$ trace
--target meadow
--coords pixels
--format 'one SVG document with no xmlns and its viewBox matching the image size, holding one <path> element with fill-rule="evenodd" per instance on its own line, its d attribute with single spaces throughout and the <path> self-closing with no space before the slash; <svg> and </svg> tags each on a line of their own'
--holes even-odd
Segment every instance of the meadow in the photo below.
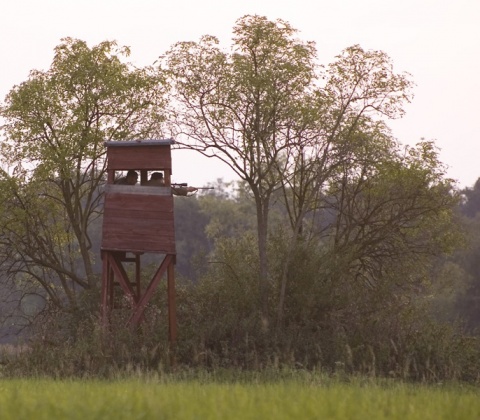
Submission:
<svg viewBox="0 0 480 420">
<path fill-rule="evenodd" d="M 279 379 L 257 378 L 242 378 L 235 380 L 205 378 L 157 377 L 110 380 L 0 379 L 0 416 L 1 420 L 42 419 L 249 419 L 441 419 L 480 419 L 480 390 L 476 387 L 459 384 L 444 384 L 426 385 L 364 379 L 337 380 L 315 375 L 292 377 Z"/>
</svg>

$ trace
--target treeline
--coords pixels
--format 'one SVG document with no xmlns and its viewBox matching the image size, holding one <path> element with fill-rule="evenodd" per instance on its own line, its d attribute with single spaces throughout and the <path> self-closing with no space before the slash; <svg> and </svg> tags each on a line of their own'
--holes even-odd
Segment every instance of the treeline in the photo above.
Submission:
<svg viewBox="0 0 480 420">
<path fill-rule="evenodd" d="M 28 80 L 12 88 L 1 107 L 2 129 L 0 184 L 0 267 L 2 293 L 10 303 L 2 306 L 2 316 L 11 316 L 6 327 L 23 329 L 31 351 L 7 366 L 10 374 L 32 372 L 59 375 L 107 375 L 116 369 L 157 369 L 176 360 L 176 366 L 254 369 L 284 366 L 425 380 L 460 379 L 478 381 L 479 341 L 475 333 L 476 239 L 469 236 L 476 228 L 476 187 L 462 192 L 448 179 L 434 143 L 423 139 L 413 146 L 402 146 L 389 130 L 387 120 L 401 117 L 413 94 L 410 74 L 397 72 L 387 54 L 353 45 L 345 49 L 327 67 L 317 63 L 315 44 L 297 39 L 295 30 L 285 21 L 247 15 L 236 21 L 232 48 L 224 51 L 215 36 L 205 35 L 197 42 L 177 42 L 153 65 L 139 69 L 124 61 L 130 51 L 108 40 L 90 48 L 83 41 L 67 38 L 57 47 L 50 70 L 31 72 Z M 241 181 L 230 188 L 219 183 L 213 194 L 176 199 L 179 339 L 175 345 L 166 341 L 166 295 L 161 287 L 138 332 L 125 330 L 126 302 L 119 300 L 108 330 L 98 324 L 100 278 L 100 241 L 106 166 L 104 141 L 175 137 L 177 147 L 192 149 L 228 164 Z M 144 255 L 144 263 L 154 262 L 155 256 Z"/>
<path fill-rule="evenodd" d="M 426 267 L 412 263 L 400 273 L 389 272 L 368 282 L 358 277 L 362 270 L 357 267 L 349 276 L 325 249 L 326 245 L 317 240 L 307 240 L 289 256 L 292 248 L 284 227 L 287 216 L 280 197 L 274 207 L 269 256 L 272 267 L 268 319 L 259 316 L 258 262 L 255 237 L 254 202 L 241 185 L 225 184 L 219 179 L 213 192 L 174 199 L 177 243 L 177 294 L 179 339 L 175 347 L 176 367 L 261 369 L 286 366 L 306 369 L 317 368 L 338 374 L 354 373 L 420 380 L 460 379 L 478 381 L 479 327 L 478 307 L 480 278 L 477 269 L 480 249 L 478 243 L 480 209 L 476 204 L 480 181 L 471 189 L 465 189 L 455 211 L 458 216 L 456 229 L 469 234 L 450 255 L 433 257 Z M 113 311 L 113 324 L 107 340 L 98 325 L 98 292 L 86 292 L 77 310 L 67 313 L 50 308 L 34 324 L 33 353 L 9 366 L 13 373 L 37 371 L 62 375 L 91 375 L 93 370 L 105 375 L 126 367 L 148 370 L 171 364 L 171 349 L 167 340 L 166 289 L 161 285 L 140 329 L 133 334 L 123 329 L 123 322 L 129 314 L 128 306 Z M 275 324 L 283 274 L 287 276 L 288 284 L 285 294 L 285 313 L 282 324 Z M 336 218 L 327 211 L 321 220 L 322 232 L 335 223 Z M 146 255 L 141 258 L 156 269 L 158 256 Z M 95 238 L 94 248 L 100 247 L 100 236 L 91 235 Z M 62 369 L 56 364 L 62 353 Z M 336 277 L 339 270 L 347 279 Z"/>
<path fill-rule="evenodd" d="M 196 284 L 214 264 L 222 264 L 213 257 L 216 240 L 223 238 L 233 238 L 247 232 L 253 235 L 255 231 L 254 202 L 241 189 L 234 193 L 236 187 L 218 180 L 215 186 L 216 191 L 208 194 L 191 196 L 188 200 L 178 198 L 175 202 L 177 248 L 178 256 L 176 270 L 182 282 Z M 432 275 L 437 276 L 432 285 L 435 292 L 433 310 L 438 320 L 458 321 L 468 331 L 476 335 L 480 331 L 480 178 L 473 187 L 469 187 L 460 191 L 461 199 L 456 207 L 458 230 L 465 238 L 451 254 L 437 257 L 432 265 Z M 277 206 L 276 220 L 280 224 L 285 215 Z"/>
<path fill-rule="evenodd" d="M 473 186 L 462 191 L 463 199 L 459 206 L 459 209 L 466 234 L 467 241 L 466 246 L 454 253 L 453 257 L 446 262 L 451 270 L 457 273 L 455 276 L 458 280 L 453 290 L 454 302 L 454 311 L 455 315 L 461 318 L 468 330 L 477 334 L 480 332 L 480 177 Z"/>
<path fill-rule="evenodd" d="M 205 221 L 206 234 L 195 252 L 184 259 L 190 262 L 181 293 L 181 314 L 184 344 L 190 342 L 192 347 L 186 358 L 210 365 L 257 367 L 273 363 L 308 367 L 321 366 L 331 371 L 340 370 L 405 378 L 438 380 L 448 378 L 478 380 L 476 356 L 479 350 L 480 279 L 478 265 L 480 249 L 478 245 L 480 207 L 475 208 L 480 182 L 473 188 L 462 191 L 463 199 L 456 208 L 456 230 L 467 234 L 450 255 L 432 257 L 427 265 L 423 266 L 406 258 L 397 266 L 368 282 L 361 278 L 361 267 L 346 281 L 338 277 L 332 282 L 336 270 L 343 271 L 320 244 L 308 240 L 290 256 L 289 238 L 282 228 L 285 215 L 281 210 L 275 212 L 276 223 L 269 248 L 272 265 L 278 271 L 271 275 L 276 278 L 269 309 L 273 319 L 278 306 L 282 265 L 288 261 L 285 322 L 280 326 L 270 325 L 256 318 L 256 298 L 255 267 L 258 263 L 255 257 L 255 228 L 252 222 L 253 204 L 247 197 L 226 199 L 213 196 L 200 196 L 195 200 L 177 201 L 179 214 L 189 209 L 180 219 Z M 335 218 L 326 216 L 322 228 L 334 222 Z M 183 240 L 180 227 L 177 235 L 180 245 Z M 195 279 L 194 285 L 187 279 Z"/>
</svg>

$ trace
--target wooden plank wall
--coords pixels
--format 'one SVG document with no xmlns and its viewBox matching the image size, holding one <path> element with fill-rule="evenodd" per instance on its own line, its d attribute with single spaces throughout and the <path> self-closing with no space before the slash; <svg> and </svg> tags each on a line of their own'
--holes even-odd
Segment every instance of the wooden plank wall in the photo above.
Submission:
<svg viewBox="0 0 480 420">
<path fill-rule="evenodd" d="M 155 252 L 167 254 L 176 254 L 175 243 L 173 199 L 171 195 L 156 195 L 113 192 L 105 193 L 102 250 L 117 250 L 135 252 Z"/>
<path fill-rule="evenodd" d="M 172 166 L 170 149 L 169 145 L 162 146 L 154 145 L 145 145 L 140 147 L 110 147 L 108 150 L 108 170 L 115 170 L 142 169 L 151 170 L 171 170 Z"/>
</svg>

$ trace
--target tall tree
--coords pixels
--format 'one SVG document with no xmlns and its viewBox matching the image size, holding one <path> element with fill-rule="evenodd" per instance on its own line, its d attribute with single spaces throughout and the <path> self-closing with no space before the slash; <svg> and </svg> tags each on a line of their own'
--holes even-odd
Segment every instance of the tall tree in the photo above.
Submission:
<svg viewBox="0 0 480 420">
<path fill-rule="evenodd" d="M 297 115 L 291 130 L 297 139 L 296 146 L 290 149 L 287 159 L 291 162 L 286 172 L 281 166 L 278 171 L 283 172 L 282 185 L 284 200 L 292 229 L 291 250 L 284 261 L 284 269 L 281 280 L 280 295 L 277 311 L 277 325 L 282 323 L 288 269 L 294 254 L 293 249 L 298 241 L 306 238 L 309 234 L 304 225 L 307 216 L 311 218 L 313 214 L 329 208 L 330 204 L 325 200 L 327 188 L 340 172 L 346 173 L 345 168 L 352 168 L 352 163 L 361 158 L 364 149 L 369 142 L 379 147 L 378 153 L 372 159 L 384 160 L 391 152 L 395 153 L 395 142 L 389 135 L 384 120 L 402 117 L 404 104 L 410 100 L 412 83 L 408 74 L 394 72 L 391 60 L 383 51 L 366 51 L 355 44 L 341 52 L 327 68 L 323 76 L 324 84 L 318 85 L 308 99 L 304 101 L 302 110 Z"/>
<path fill-rule="evenodd" d="M 295 30 L 286 22 L 279 20 L 272 22 L 261 16 L 244 16 L 238 20 L 234 28 L 233 51 L 228 54 L 220 50 L 217 38 L 205 35 L 198 43 L 190 42 L 177 43 L 167 54 L 167 62 L 174 90 L 176 108 L 172 110 L 172 119 L 176 124 L 174 131 L 181 136 L 176 139 L 180 145 L 197 150 L 207 156 L 223 160 L 248 185 L 256 204 L 257 232 L 260 267 L 259 284 L 259 309 L 263 317 L 268 318 L 268 274 L 267 245 L 270 199 L 281 182 L 278 167 L 282 161 L 286 164 L 285 156 L 296 141 L 292 136 L 290 130 L 305 94 L 315 77 L 315 50 L 312 43 L 305 43 L 294 38 Z M 184 141 L 181 133 L 187 136 Z"/>
<path fill-rule="evenodd" d="M 55 305 L 71 307 L 76 305 L 76 290 L 94 287 L 98 280 L 93 269 L 94 257 L 92 253 L 89 227 L 102 211 L 102 187 L 105 177 L 104 141 L 150 137 L 158 134 L 165 102 L 161 88 L 164 84 L 160 75 L 149 68 L 137 69 L 124 61 L 129 54 L 129 49 L 107 41 L 90 48 L 84 41 L 67 38 L 56 48 L 53 61 L 48 71 L 31 71 L 28 80 L 13 88 L 6 98 L 0 112 L 6 123 L 2 127 L 4 138 L 1 148 L 4 166 L 12 169 L 1 173 L 0 180 L 1 209 L 3 216 L 0 222 L 0 256 L 9 278 L 20 283 L 36 283 Z"/>
<path fill-rule="evenodd" d="M 384 120 L 402 117 L 404 113 L 403 106 L 410 101 L 412 83 L 407 73 L 395 73 L 390 59 L 383 51 L 366 51 L 357 44 L 342 51 L 328 67 L 322 78 L 326 81 L 324 85 L 316 87 L 308 102 L 304 102 L 302 111 L 295 118 L 295 124 L 292 128 L 297 139 L 296 147 L 290 149 L 291 166 L 282 183 L 284 192 L 291 192 L 284 197 L 292 227 L 300 225 L 305 214 L 315 208 L 318 202 L 318 194 L 324 189 L 335 172 L 350 162 L 361 149 L 365 139 L 370 137 L 372 141 L 381 134 L 386 142 L 381 148 L 384 153 L 389 153 L 387 146 L 395 147 L 395 140 L 388 137 L 388 129 Z M 362 132 L 363 143 L 358 141 Z"/>
<path fill-rule="evenodd" d="M 203 37 L 199 43 L 180 43 L 175 45 L 167 55 L 167 65 L 171 73 L 176 101 L 173 114 L 177 132 L 187 136 L 181 143 L 184 147 L 193 148 L 208 156 L 220 159 L 230 166 L 248 186 L 256 202 L 258 245 L 260 265 L 260 292 L 261 312 L 267 316 L 268 278 L 267 244 L 269 213 L 272 195 L 277 189 L 282 188 L 293 234 L 292 248 L 301 232 L 306 215 L 319 208 L 320 198 L 334 174 L 355 154 L 355 140 L 353 134 L 362 128 L 372 131 L 380 129 L 382 118 L 394 118 L 402 115 L 404 102 L 410 100 L 411 83 L 407 74 L 396 74 L 387 54 L 377 51 L 365 51 L 357 45 L 347 48 L 327 70 L 325 74 L 321 74 L 315 60 L 316 51 L 313 43 L 302 42 L 294 38 L 296 31 L 287 23 L 280 20 L 272 22 L 261 16 L 245 16 L 237 21 L 234 31 L 234 43 L 231 54 L 223 53 L 218 46 L 218 40 L 210 36 Z M 285 274 L 282 281 L 280 302 L 277 317 L 281 318 L 286 282 Z"/>
</svg>

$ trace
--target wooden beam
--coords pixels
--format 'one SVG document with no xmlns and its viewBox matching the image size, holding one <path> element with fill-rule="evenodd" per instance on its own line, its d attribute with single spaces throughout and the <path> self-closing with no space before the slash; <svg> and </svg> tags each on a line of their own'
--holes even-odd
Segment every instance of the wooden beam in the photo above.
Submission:
<svg viewBox="0 0 480 420">
<path fill-rule="evenodd" d="M 102 279 L 101 302 L 101 313 L 102 325 L 105 327 L 107 323 L 109 309 L 109 296 L 110 292 L 109 287 L 109 270 L 110 272 L 109 262 L 105 252 L 101 251 L 102 265 Z"/>
<path fill-rule="evenodd" d="M 111 253 L 107 253 L 107 257 L 115 275 L 118 281 L 124 292 L 130 299 L 133 306 L 137 299 L 135 293 L 130 285 L 127 273 L 125 271 L 121 263 L 120 259 L 115 256 Z"/>
<path fill-rule="evenodd" d="M 129 319 L 128 322 L 129 325 L 134 326 L 138 325 L 146 306 L 150 300 L 153 295 L 154 291 L 166 270 L 172 264 L 173 260 L 173 255 L 167 254 L 147 287 L 143 295 L 135 306 L 134 312 Z"/>
<path fill-rule="evenodd" d="M 173 261 L 168 267 L 167 271 L 168 301 L 169 330 L 169 339 L 171 343 L 175 343 L 177 338 L 177 331 L 176 308 L 176 298 L 175 287 L 174 266 Z"/>
</svg>

